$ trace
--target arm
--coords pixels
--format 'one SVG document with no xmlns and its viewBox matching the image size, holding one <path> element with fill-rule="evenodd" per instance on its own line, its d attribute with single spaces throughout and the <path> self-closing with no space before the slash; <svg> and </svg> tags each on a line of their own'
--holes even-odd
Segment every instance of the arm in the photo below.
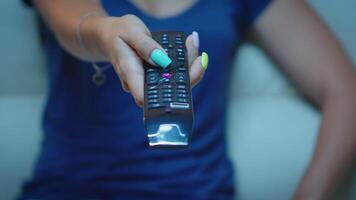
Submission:
<svg viewBox="0 0 356 200">
<path fill-rule="evenodd" d="M 303 178 L 295 194 L 295 199 L 328 199 L 332 197 L 340 185 L 355 167 L 356 137 L 356 73 L 352 68 L 352 64 L 341 45 L 307 4 L 301 0 L 275 0 L 270 6 L 254 27 L 254 31 L 263 46 L 277 62 L 305 96 L 322 109 L 322 122 L 314 154 Z"/>
<path fill-rule="evenodd" d="M 47 0 L 32 0 L 41 16 L 53 32 L 61 45 L 64 49 L 77 58 L 89 61 L 110 61 L 113 65 L 119 77 L 124 90 L 132 94 L 137 104 L 142 106 L 143 100 L 144 75 L 142 64 L 142 60 L 146 61 L 154 65 L 162 64 L 161 60 L 169 60 L 161 46 L 150 37 L 150 31 L 140 19 L 133 15 L 126 15 L 118 17 L 112 17 L 108 16 L 102 7 L 99 0 L 59 0 L 55 1 Z M 198 47 L 194 46 L 193 41 L 193 37 L 191 34 L 187 39 L 188 60 L 190 64 L 190 74 L 192 85 L 196 84 L 201 78 L 204 71 L 201 65 Z M 151 57 L 151 53 L 156 49 L 162 50 L 157 56 Z M 82 17 L 94 12 L 99 13 L 85 18 Z M 79 32 L 82 39 L 82 46 L 80 43 L 78 37 Z"/>
<path fill-rule="evenodd" d="M 35 6 L 46 23 L 51 29 L 60 43 L 62 47 L 73 55 L 84 60 L 108 60 L 107 56 L 102 51 L 98 50 L 98 33 L 94 25 L 94 22 L 104 19 L 108 16 L 101 6 L 99 0 L 74 0 L 76 1 L 66 0 L 53 1 L 43 0 L 32 0 Z M 95 11 L 96 14 L 84 21 L 80 28 L 81 33 L 86 49 L 82 49 L 76 36 L 76 31 L 77 27 L 80 22 L 80 18 L 85 15 Z"/>
</svg>

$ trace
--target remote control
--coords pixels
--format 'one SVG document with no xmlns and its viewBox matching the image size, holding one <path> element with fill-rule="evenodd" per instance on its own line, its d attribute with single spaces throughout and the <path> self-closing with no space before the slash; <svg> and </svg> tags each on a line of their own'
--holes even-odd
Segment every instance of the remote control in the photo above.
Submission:
<svg viewBox="0 0 356 200">
<path fill-rule="evenodd" d="M 164 69 L 159 67 L 153 66 L 147 63 L 144 64 L 145 74 L 144 97 L 144 121 L 150 147 L 168 149 L 172 148 L 176 149 L 188 147 L 190 141 L 193 121 L 193 107 L 189 73 L 188 62 L 186 52 L 185 41 L 186 37 L 184 33 L 179 31 L 152 32 L 152 38 L 162 46 L 172 60 L 172 63 Z"/>
</svg>

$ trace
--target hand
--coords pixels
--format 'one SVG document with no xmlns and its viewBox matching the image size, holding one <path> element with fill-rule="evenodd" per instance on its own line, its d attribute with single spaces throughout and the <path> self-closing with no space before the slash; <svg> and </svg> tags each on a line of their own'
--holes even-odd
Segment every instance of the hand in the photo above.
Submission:
<svg viewBox="0 0 356 200">
<path fill-rule="evenodd" d="M 160 68 L 159 64 L 163 64 L 153 60 L 152 61 L 151 54 L 153 50 L 158 49 L 165 52 L 160 45 L 151 38 L 150 32 L 143 22 L 140 19 L 133 15 L 125 15 L 121 17 L 106 17 L 96 21 L 100 48 L 104 51 L 104 53 L 112 63 L 119 77 L 124 90 L 131 93 L 137 105 L 141 107 L 143 105 L 144 95 L 144 72 L 142 63 L 145 61 Z M 195 85 L 202 77 L 207 66 L 207 61 L 203 63 L 204 68 L 202 67 L 201 56 L 199 56 L 199 38 L 197 32 L 188 36 L 186 42 L 188 62 L 189 64 L 189 76 L 190 74 L 191 85 Z"/>
</svg>

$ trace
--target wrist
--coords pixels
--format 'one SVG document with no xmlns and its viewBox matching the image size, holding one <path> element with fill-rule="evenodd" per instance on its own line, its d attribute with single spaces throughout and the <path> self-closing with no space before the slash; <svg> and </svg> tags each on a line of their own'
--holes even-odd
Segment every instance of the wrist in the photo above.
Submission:
<svg viewBox="0 0 356 200">
<path fill-rule="evenodd" d="M 108 17 L 104 11 L 99 11 L 95 12 L 96 11 L 93 12 L 88 14 L 81 19 L 83 21 L 78 25 L 79 37 L 77 38 L 83 52 L 88 55 L 89 59 L 89 60 L 96 61 L 100 60 L 101 61 L 107 60 L 106 54 L 104 50 L 100 44 L 100 37 L 101 39 L 100 32 L 100 24 Z"/>
</svg>

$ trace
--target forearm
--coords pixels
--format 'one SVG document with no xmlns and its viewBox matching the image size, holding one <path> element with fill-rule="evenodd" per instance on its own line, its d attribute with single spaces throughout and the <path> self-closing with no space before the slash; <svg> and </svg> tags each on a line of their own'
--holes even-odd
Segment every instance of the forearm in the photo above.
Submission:
<svg viewBox="0 0 356 200">
<path fill-rule="evenodd" d="M 81 59 L 90 60 L 108 60 L 103 52 L 103 51 L 97 43 L 97 32 L 91 24 L 92 23 L 106 15 L 106 14 L 98 0 L 60 0 L 56 1 L 40 0 L 32 0 L 44 20 L 54 33 L 57 39 L 60 43 L 62 47 L 75 56 Z M 81 22 L 80 34 L 85 48 L 83 48 L 77 36 L 78 26 Z M 95 16 L 94 14 L 82 22 L 81 18 L 91 12 L 95 12 Z"/>
<path fill-rule="evenodd" d="M 355 168 L 356 136 L 356 125 L 355 121 L 356 117 L 356 90 L 350 91 L 343 93 L 343 92 L 332 94 L 326 97 L 322 107 L 323 111 L 323 115 L 321 127 L 314 155 L 310 164 L 299 186 L 295 199 L 331 199 L 341 184 Z"/>
<path fill-rule="evenodd" d="M 338 41 L 319 18 L 308 4 L 303 1 L 287 0 L 285 1 L 274 1 L 271 6 L 257 23 L 255 29 L 260 40 L 263 45 L 305 96 L 315 103 L 322 111 L 323 117 L 315 152 L 312 160 L 298 188 L 295 199 L 327 199 L 337 188 L 354 166 L 355 158 L 356 134 L 356 82 L 355 72 L 351 61 Z"/>
</svg>

